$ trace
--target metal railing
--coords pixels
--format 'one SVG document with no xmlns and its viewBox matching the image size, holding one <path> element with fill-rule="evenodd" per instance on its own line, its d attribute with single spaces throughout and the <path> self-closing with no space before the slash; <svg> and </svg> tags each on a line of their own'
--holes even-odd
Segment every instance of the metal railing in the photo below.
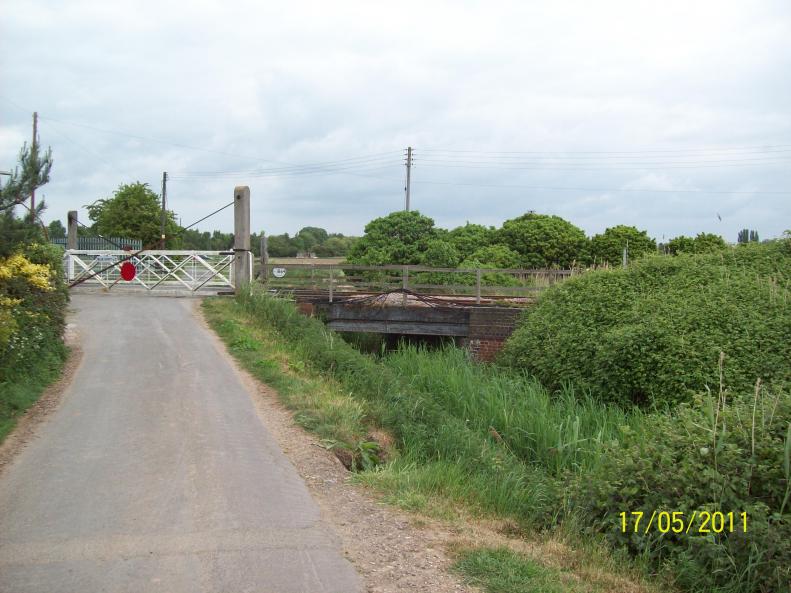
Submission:
<svg viewBox="0 0 791 593">
<path fill-rule="evenodd" d="M 142 251 L 129 258 L 131 252 L 120 250 L 66 250 L 64 254 L 64 269 L 67 281 L 71 284 L 77 282 L 90 285 L 100 285 L 108 289 L 120 284 L 137 286 L 152 291 L 158 288 L 179 289 L 194 292 L 202 289 L 235 288 L 233 265 L 235 256 L 233 251 L 200 251 L 154 250 Z M 129 261 L 135 268 L 135 278 L 127 282 L 121 278 L 120 269 L 123 261 Z M 248 264 L 252 272 L 252 258 L 248 256 Z"/>
<path fill-rule="evenodd" d="M 371 266 L 344 264 L 277 263 L 257 266 L 257 281 L 265 283 L 268 289 L 277 290 L 326 294 L 330 303 L 341 294 L 356 293 L 413 292 L 426 295 L 464 297 L 479 304 L 486 299 L 510 299 L 533 300 L 540 291 L 575 274 L 574 270 L 546 269 L 436 268 L 414 265 L 397 265 Z"/>
</svg>

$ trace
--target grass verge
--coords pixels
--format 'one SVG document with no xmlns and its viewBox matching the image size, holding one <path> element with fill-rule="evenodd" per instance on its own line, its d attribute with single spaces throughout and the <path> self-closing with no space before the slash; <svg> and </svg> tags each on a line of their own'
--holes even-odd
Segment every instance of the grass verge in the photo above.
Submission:
<svg viewBox="0 0 791 593">
<path fill-rule="evenodd" d="M 479 587 L 487 593 L 576 593 L 583 590 L 577 586 L 572 575 L 556 569 L 548 568 L 505 547 L 492 548 L 485 547 L 461 551 L 453 569 L 462 574 L 466 582 Z"/>
<path fill-rule="evenodd" d="M 15 426 L 20 416 L 37 401 L 47 387 L 59 378 L 68 352 L 64 346 L 53 351 L 45 353 L 29 363 L 27 372 L 15 376 L 0 383 L 0 444 Z"/>
</svg>

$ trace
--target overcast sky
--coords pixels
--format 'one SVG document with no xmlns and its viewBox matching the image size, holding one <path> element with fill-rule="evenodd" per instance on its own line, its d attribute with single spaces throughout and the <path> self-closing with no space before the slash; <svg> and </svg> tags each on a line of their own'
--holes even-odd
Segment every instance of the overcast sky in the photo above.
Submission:
<svg viewBox="0 0 791 593">
<path fill-rule="evenodd" d="M 231 201 L 234 184 L 251 186 L 253 228 L 276 234 L 312 225 L 347 234 L 361 234 L 367 221 L 404 207 L 404 148 L 413 145 L 412 206 L 448 229 L 468 221 L 494 225 L 530 210 L 561 215 L 593 234 L 615 224 L 636 225 L 658 239 L 707 231 L 734 241 L 738 230 L 749 226 L 768 239 L 791 227 L 791 2 L 787 0 L 461 1 L 329 2 L 82 0 L 4 0 L 0 31 L 0 169 L 13 168 L 20 145 L 31 137 L 32 111 L 39 111 L 40 143 L 53 147 L 52 181 L 38 192 L 49 203 L 46 222 L 76 208 L 87 223 L 84 205 L 110 195 L 122 183 L 145 181 L 159 193 L 163 171 L 169 171 L 168 203 L 185 225 Z M 204 230 L 233 228 L 229 210 L 199 225 Z"/>
</svg>

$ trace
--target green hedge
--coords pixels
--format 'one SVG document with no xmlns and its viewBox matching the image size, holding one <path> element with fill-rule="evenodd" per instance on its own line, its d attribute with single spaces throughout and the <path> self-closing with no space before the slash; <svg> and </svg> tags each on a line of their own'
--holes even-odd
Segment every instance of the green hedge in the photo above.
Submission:
<svg viewBox="0 0 791 593">
<path fill-rule="evenodd" d="M 725 354 L 722 376 L 725 385 L 736 390 L 749 390 L 758 378 L 778 388 L 791 384 L 791 251 L 783 241 L 769 244 L 749 245 L 714 254 L 647 257 L 627 269 L 595 271 L 576 277 L 544 293 L 537 306 L 529 310 L 505 347 L 502 362 L 533 374 L 546 386 L 555 389 L 569 382 L 591 392 L 602 400 L 620 404 L 659 405 L 688 401 L 694 392 L 720 388 L 719 356 Z"/>
</svg>

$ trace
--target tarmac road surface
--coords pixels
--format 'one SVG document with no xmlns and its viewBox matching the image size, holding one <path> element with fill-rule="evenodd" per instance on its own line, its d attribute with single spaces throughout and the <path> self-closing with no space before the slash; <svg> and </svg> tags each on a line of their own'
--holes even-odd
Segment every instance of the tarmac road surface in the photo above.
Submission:
<svg viewBox="0 0 791 593">
<path fill-rule="evenodd" d="M 94 592 L 163 593 L 354 593 L 361 590 L 360 580 L 330 529 L 321 522 L 316 503 L 257 415 L 251 397 L 228 361 L 217 350 L 215 340 L 193 315 L 193 299 L 95 294 L 72 294 L 72 303 L 84 357 L 58 408 L 37 430 L 37 437 L 24 448 L 0 477 L 0 593 L 90 593 Z"/>
</svg>

